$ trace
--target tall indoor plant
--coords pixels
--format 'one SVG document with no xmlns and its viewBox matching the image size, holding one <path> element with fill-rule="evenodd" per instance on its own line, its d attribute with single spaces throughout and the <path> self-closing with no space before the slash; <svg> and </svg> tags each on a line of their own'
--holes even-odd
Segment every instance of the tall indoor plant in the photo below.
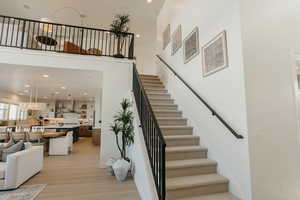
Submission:
<svg viewBox="0 0 300 200">
<path fill-rule="evenodd" d="M 133 120 L 133 113 L 130 109 L 132 105 L 131 106 L 131 102 L 127 99 L 123 99 L 121 103 L 121 109 L 115 117 L 115 119 L 111 127 L 111 129 L 114 133 L 116 137 L 116 143 L 121 156 L 123 159 L 129 162 L 130 161 L 128 157 L 127 156 L 127 149 L 134 141 Z M 119 134 L 121 134 L 121 139 L 122 141 L 120 145 L 119 138 Z"/>
<path fill-rule="evenodd" d="M 132 145 L 134 141 L 133 115 L 133 113 L 130 108 L 131 108 L 132 104 L 131 103 L 128 99 L 124 99 L 121 103 L 121 109 L 115 117 L 114 121 L 111 126 L 111 130 L 114 132 L 116 140 L 117 147 L 120 153 L 121 157 L 121 159 L 115 162 L 112 167 L 116 176 L 119 181 L 122 181 L 126 179 L 129 170 L 131 166 L 130 160 L 127 153 L 128 147 Z M 121 142 L 119 141 L 120 139 L 121 137 Z"/>
<path fill-rule="evenodd" d="M 115 16 L 110 29 L 115 35 L 117 39 L 117 54 L 114 55 L 114 57 L 120 58 L 124 58 L 124 56 L 122 53 L 123 46 L 125 41 L 125 39 L 129 30 L 130 15 L 126 14 L 122 15 L 117 15 Z"/>
</svg>

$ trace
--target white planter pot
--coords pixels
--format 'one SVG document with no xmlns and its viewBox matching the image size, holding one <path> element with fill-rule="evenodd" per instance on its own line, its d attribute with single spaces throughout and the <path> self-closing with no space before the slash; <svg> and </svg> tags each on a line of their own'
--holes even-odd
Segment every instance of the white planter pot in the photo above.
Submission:
<svg viewBox="0 0 300 200">
<path fill-rule="evenodd" d="M 116 159 L 112 158 L 110 159 L 105 163 L 108 174 L 108 175 L 113 176 L 114 176 L 114 171 L 112 165 L 113 167 L 113 165 L 116 161 Z"/>
<path fill-rule="evenodd" d="M 121 159 L 119 160 L 118 160 L 114 163 L 112 167 L 113 167 L 114 173 L 116 177 L 117 180 L 121 182 L 126 180 L 127 176 L 128 176 L 128 172 L 131 166 L 131 163 L 126 161 L 127 160 Z"/>
</svg>

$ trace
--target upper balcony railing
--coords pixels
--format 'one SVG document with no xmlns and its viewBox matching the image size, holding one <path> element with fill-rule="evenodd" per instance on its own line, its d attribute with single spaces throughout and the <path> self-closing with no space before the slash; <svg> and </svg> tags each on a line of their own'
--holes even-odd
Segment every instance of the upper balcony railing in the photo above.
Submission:
<svg viewBox="0 0 300 200">
<path fill-rule="evenodd" d="M 134 59 L 134 33 L 116 33 L 109 30 L 91 28 L 46 22 L 28 19 L 18 18 L 0 15 L 0 46 L 12 47 L 24 49 L 28 49 L 44 51 L 49 51 L 61 53 L 68 53 L 86 55 L 103 56 Z"/>
</svg>

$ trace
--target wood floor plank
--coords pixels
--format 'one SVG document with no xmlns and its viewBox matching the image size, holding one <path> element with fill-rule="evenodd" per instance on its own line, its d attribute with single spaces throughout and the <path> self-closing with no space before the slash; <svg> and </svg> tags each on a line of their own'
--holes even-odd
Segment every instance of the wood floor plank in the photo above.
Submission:
<svg viewBox="0 0 300 200">
<path fill-rule="evenodd" d="M 37 184 L 47 184 L 47 187 L 43 191 L 35 200 L 108 200 L 112 199 L 125 200 L 140 200 L 139 196 L 132 178 L 122 183 L 118 183 L 114 177 L 108 176 L 105 170 L 98 167 L 99 165 L 99 146 L 93 146 L 90 138 L 81 138 L 75 145 L 73 154 L 66 156 L 53 156 L 45 157 L 43 170 L 27 182 L 26 185 Z"/>
</svg>

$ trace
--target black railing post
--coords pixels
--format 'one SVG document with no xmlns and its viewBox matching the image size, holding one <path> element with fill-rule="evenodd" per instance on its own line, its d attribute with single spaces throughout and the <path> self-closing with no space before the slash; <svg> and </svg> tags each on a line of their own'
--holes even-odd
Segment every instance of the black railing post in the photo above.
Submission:
<svg viewBox="0 0 300 200">
<path fill-rule="evenodd" d="M 134 46 L 135 38 L 135 34 L 131 34 L 132 38 L 129 48 L 129 52 L 127 53 L 129 53 L 128 57 L 130 58 L 128 59 L 133 59 L 134 57 Z"/>
<path fill-rule="evenodd" d="M 26 22 L 27 21 L 23 20 L 23 25 L 21 39 L 21 43 L 20 48 L 22 49 L 25 47 L 23 46 L 24 44 L 25 30 L 26 26 Z"/>
</svg>

